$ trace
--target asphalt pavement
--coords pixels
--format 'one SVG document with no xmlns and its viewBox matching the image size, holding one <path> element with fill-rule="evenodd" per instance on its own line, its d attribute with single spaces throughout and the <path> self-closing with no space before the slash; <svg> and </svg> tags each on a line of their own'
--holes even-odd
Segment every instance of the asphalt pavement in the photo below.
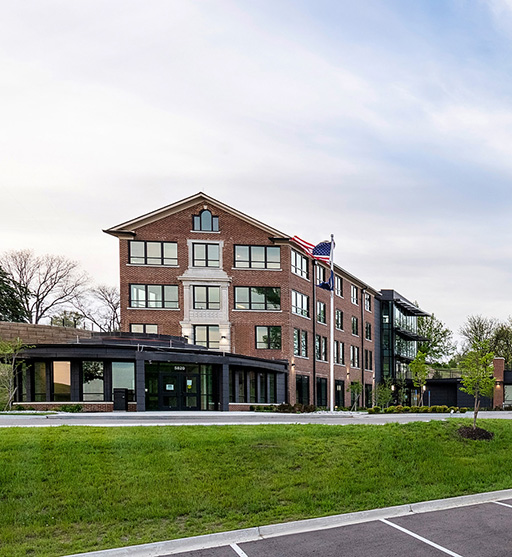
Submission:
<svg viewBox="0 0 512 557">
<path fill-rule="evenodd" d="M 501 491 L 359 512 L 247 529 L 143 545 L 79 554 L 74 557 L 302 557 L 363 557 L 376 555 L 380 557 L 440 557 L 448 555 L 452 557 L 510 557 L 512 553 L 512 490 Z"/>
<path fill-rule="evenodd" d="M 63 413 L 44 415 L 22 414 L 0 414 L 0 427 L 45 427 L 67 425 L 96 426 L 106 427 L 129 426 L 192 425 L 229 425 L 282 424 L 306 424 L 310 423 L 331 425 L 370 424 L 380 425 L 392 422 L 404 423 L 414 421 L 445 420 L 451 418 L 473 418 L 473 412 L 447 414 L 424 413 L 402 414 L 369 414 L 365 412 L 321 412 L 302 414 L 290 414 L 255 412 L 205 412 L 147 412 Z M 479 412 L 478 419 L 512 419 L 512 412 L 504 411 Z"/>
</svg>

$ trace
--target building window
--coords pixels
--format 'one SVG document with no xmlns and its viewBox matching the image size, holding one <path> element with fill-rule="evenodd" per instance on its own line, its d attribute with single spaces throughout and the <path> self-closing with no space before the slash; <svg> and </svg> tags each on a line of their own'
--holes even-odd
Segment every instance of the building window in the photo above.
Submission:
<svg viewBox="0 0 512 557">
<path fill-rule="evenodd" d="M 35 362 L 34 367 L 34 402 L 45 402 L 47 399 L 46 365 L 45 362 Z"/>
<path fill-rule="evenodd" d="M 316 359 L 320 361 L 327 361 L 327 338 L 319 335 L 316 335 L 315 350 L 316 348 Z"/>
<path fill-rule="evenodd" d="M 296 328 L 294 330 L 294 355 L 306 358 L 308 357 L 307 342 L 307 332 Z"/>
<path fill-rule="evenodd" d="M 309 317 L 309 297 L 305 295 L 298 292 L 292 290 L 292 313 L 305 317 Z"/>
<path fill-rule="evenodd" d="M 356 305 L 359 305 L 358 296 L 358 287 L 351 285 L 351 302 Z"/>
<path fill-rule="evenodd" d="M 220 333 L 218 325 L 194 325 L 194 344 L 206 347 L 212 349 L 218 349 L 220 341 Z"/>
<path fill-rule="evenodd" d="M 193 309 L 198 310 L 220 310 L 220 287 L 216 286 L 193 286 Z"/>
<path fill-rule="evenodd" d="M 301 375 L 296 375 L 296 403 L 305 405 L 309 405 L 309 376 Z"/>
<path fill-rule="evenodd" d="M 345 365 L 345 356 L 344 343 L 339 341 L 335 341 L 335 348 L 334 359 L 335 363 L 343 365 Z"/>
<path fill-rule="evenodd" d="M 344 381 L 340 380 L 335 380 L 335 406 L 338 408 L 344 407 L 345 390 L 344 385 L 345 385 Z"/>
<path fill-rule="evenodd" d="M 365 293 L 364 297 L 365 301 L 365 310 L 369 312 L 371 312 L 372 311 L 371 306 L 371 296 L 369 293 Z"/>
<path fill-rule="evenodd" d="M 352 324 L 352 334 L 358 336 L 358 318 L 353 316 L 352 316 L 351 320 Z"/>
<path fill-rule="evenodd" d="M 325 378 L 317 377 L 316 385 L 317 397 L 317 407 L 327 407 L 327 379 Z"/>
<path fill-rule="evenodd" d="M 291 250 L 291 269 L 293 273 L 303 278 L 308 279 L 309 277 L 309 262 L 307 258 L 294 250 Z"/>
<path fill-rule="evenodd" d="M 153 265 L 174 266 L 178 266 L 177 249 L 177 242 L 171 242 L 137 241 L 129 241 L 129 263 L 139 265 Z"/>
<path fill-rule="evenodd" d="M 280 310 L 280 288 L 272 287 L 235 287 L 235 309 L 242 310 L 262 310 L 273 311 Z"/>
<path fill-rule="evenodd" d="M 326 276 L 326 269 L 320 265 L 316 265 L 316 284 L 317 286 L 321 284 L 322 283 L 326 282 L 325 278 Z"/>
<path fill-rule="evenodd" d="M 365 369 L 371 371 L 373 370 L 373 352 L 365 349 Z"/>
<path fill-rule="evenodd" d="M 130 324 L 130 333 L 134 333 L 158 334 L 158 326 L 155 324 L 132 324 L 134 323 Z"/>
<path fill-rule="evenodd" d="M 267 269 L 280 269 L 280 247 L 276 246 L 259 246 L 237 245 L 234 248 L 234 268 Z"/>
<path fill-rule="evenodd" d="M 343 279 L 339 276 L 335 276 L 334 283 L 334 290 L 335 294 L 341 297 L 343 297 Z"/>
<path fill-rule="evenodd" d="M 256 338 L 256 349 L 281 349 L 281 326 L 255 326 Z"/>
<path fill-rule="evenodd" d="M 367 322 L 365 324 L 365 336 L 366 340 L 372 340 L 372 328 L 371 323 Z"/>
<path fill-rule="evenodd" d="M 317 322 L 320 323 L 326 324 L 326 304 L 322 302 L 317 301 Z"/>
<path fill-rule="evenodd" d="M 350 353 L 351 367 L 358 368 L 360 367 L 359 360 L 359 347 L 354 346 L 350 346 Z"/>
<path fill-rule="evenodd" d="M 219 244 L 201 243 L 193 243 L 193 267 L 220 267 L 220 251 Z"/>
<path fill-rule="evenodd" d="M 336 329 L 341 330 L 343 330 L 343 311 L 336 309 L 335 312 L 335 323 Z"/>
<path fill-rule="evenodd" d="M 210 210 L 205 209 L 198 214 L 200 215 L 193 215 L 193 231 L 204 231 L 208 232 L 212 231 L 215 232 L 219 231 L 219 220 L 218 216 L 213 216 Z"/>
<path fill-rule="evenodd" d="M 104 366 L 102 361 L 82 361 L 83 385 L 83 402 L 99 402 L 104 401 Z"/>
<path fill-rule="evenodd" d="M 132 284 L 130 287 L 130 308 L 157 308 L 178 309 L 178 286 L 168 285 L 136 285 Z"/>
<path fill-rule="evenodd" d="M 121 388 L 128 390 L 128 401 L 130 402 L 135 401 L 135 364 L 132 362 L 112 362 L 112 399 L 113 401 L 114 389 Z"/>
<path fill-rule="evenodd" d="M 71 363 L 68 361 L 53 361 L 53 401 L 58 402 L 65 402 L 71 400 Z"/>
</svg>

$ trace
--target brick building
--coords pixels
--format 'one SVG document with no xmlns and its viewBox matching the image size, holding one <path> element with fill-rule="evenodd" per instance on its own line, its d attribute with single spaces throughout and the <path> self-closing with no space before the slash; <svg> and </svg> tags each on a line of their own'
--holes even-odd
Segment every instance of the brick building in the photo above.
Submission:
<svg viewBox="0 0 512 557">
<path fill-rule="evenodd" d="M 289 364 L 286 389 L 288 401 L 327 406 L 329 389 L 329 314 L 330 292 L 317 288 L 316 283 L 328 279 L 329 268 L 313 259 L 289 236 L 202 193 L 192 196 L 104 231 L 120 239 L 120 279 L 122 332 L 182 336 L 191 343 L 213 350 L 272 360 L 287 360 Z M 335 264 L 334 294 L 334 366 L 336 406 L 351 405 L 350 383 L 360 382 L 365 386 L 360 402 L 371 401 L 376 351 L 374 336 L 379 323 L 375 319 L 375 297 L 379 292 Z M 275 385 L 263 374 L 234 369 L 230 371 L 229 389 L 230 403 L 238 408 L 275 399 Z"/>
</svg>

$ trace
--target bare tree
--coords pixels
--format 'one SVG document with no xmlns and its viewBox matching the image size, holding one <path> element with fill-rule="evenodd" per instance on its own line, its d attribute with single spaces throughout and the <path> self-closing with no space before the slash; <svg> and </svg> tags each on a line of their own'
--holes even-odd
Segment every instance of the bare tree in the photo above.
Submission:
<svg viewBox="0 0 512 557">
<path fill-rule="evenodd" d="M 466 351 L 471 349 L 474 344 L 480 344 L 486 342 L 491 342 L 499 323 L 497 319 L 484 317 L 480 315 L 470 315 L 462 326 L 459 331 L 460 335 L 466 340 Z"/>
<path fill-rule="evenodd" d="M 100 285 L 85 292 L 74 300 L 74 305 L 78 312 L 97 327 L 101 332 L 112 332 L 119 331 L 121 326 L 120 321 L 120 297 L 119 290 L 115 287 L 104 285 Z"/>
<path fill-rule="evenodd" d="M 30 250 L 21 250 L 4 253 L 0 261 L 3 268 L 19 286 L 19 296 L 31 323 L 39 323 L 43 317 L 48 317 L 57 310 L 73 301 L 83 290 L 88 281 L 88 275 L 79 269 L 79 264 L 62 256 L 49 255 L 37 256 Z"/>
</svg>

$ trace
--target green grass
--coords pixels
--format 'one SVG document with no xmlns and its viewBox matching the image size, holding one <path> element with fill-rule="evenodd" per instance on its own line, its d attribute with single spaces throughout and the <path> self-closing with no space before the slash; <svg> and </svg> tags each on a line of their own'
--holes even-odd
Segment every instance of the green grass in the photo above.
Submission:
<svg viewBox="0 0 512 557">
<path fill-rule="evenodd" d="M 496 433 L 492 442 L 465 441 L 457 438 L 456 429 L 465 419 L 442 422 L 355 426 L 289 425 L 247 426 L 91 428 L 77 427 L 1 429 L 0 438 L 0 554 L 12 556 L 55 556 L 227 530 L 512 487 L 512 423 L 504 420 L 485 420 L 485 427 Z"/>
</svg>

